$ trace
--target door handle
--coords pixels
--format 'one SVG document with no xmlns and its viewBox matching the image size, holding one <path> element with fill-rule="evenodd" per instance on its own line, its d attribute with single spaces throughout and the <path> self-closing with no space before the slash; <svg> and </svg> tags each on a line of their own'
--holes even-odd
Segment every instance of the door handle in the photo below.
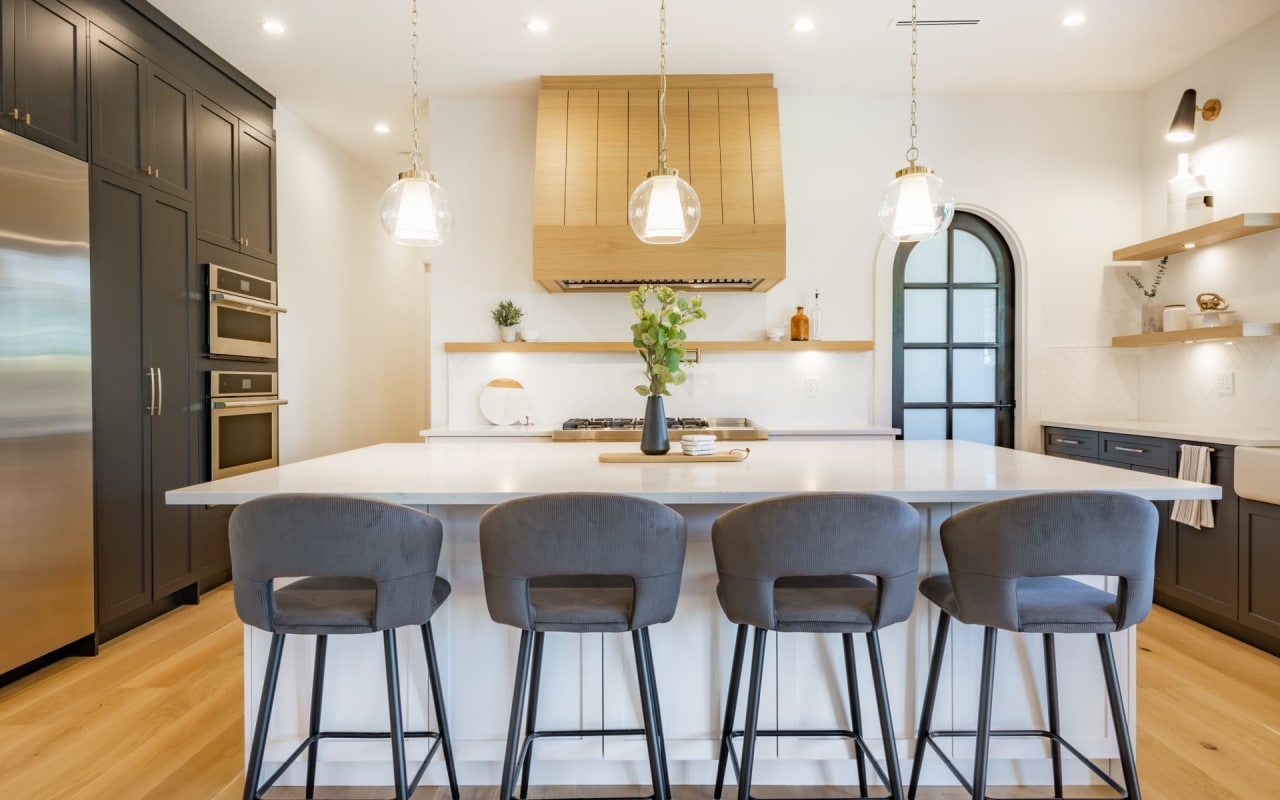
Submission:
<svg viewBox="0 0 1280 800">
<path fill-rule="evenodd" d="M 163 410 L 163 391 L 162 368 L 155 368 L 158 391 L 158 400 L 156 410 L 156 416 L 161 415 Z"/>
<path fill-rule="evenodd" d="M 154 416 L 156 412 L 156 369 L 150 366 L 147 371 L 147 375 L 149 382 L 150 391 L 148 404 L 145 409 L 149 416 Z"/>
</svg>

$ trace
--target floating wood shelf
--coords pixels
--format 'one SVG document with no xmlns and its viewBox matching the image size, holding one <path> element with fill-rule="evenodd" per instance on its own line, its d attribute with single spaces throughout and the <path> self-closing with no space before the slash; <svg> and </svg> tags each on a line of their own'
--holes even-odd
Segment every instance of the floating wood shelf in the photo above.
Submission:
<svg viewBox="0 0 1280 800">
<path fill-rule="evenodd" d="M 1280 228 L 1280 213 L 1245 213 L 1113 251 L 1113 260 L 1118 261 L 1147 261 L 1187 251 L 1186 244 L 1194 244 L 1196 248 L 1212 245 Z"/>
<path fill-rule="evenodd" d="M 633 353 L 635 349 L 630 342 L 568 342 L 537 341 L 533 342 L 445 342 L 445 353 L 487 353 L 500 352 L 533 353 Z M 722 352 L 794 352 L 813 351 L 836 352 L 865 352 L 873 350 L 874 342 L 861 340 L 839 341 L 715 341 L 687 342 L 685 348 L 703 353 Z"/>
<path fill-rule="evenodd" d="M 1255 337 L 1280 336 L 1280 323 L 1246 323 L 1231 325 L 1112 337 L 1112 347 L 1139 347 L 1210 341 L 1221 341 Z"/>
</svg>

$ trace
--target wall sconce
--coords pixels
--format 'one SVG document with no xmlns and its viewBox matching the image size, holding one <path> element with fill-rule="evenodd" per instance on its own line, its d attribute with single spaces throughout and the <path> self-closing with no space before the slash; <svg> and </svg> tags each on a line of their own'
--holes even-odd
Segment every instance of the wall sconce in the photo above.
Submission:
<svg viewBox="0 0 1280 800">
<path fill-rule="evenodd" d="M 1198 110 L 1205 121 L 1211 121 L 1217 119 L 1221 111 L 1222 105 L 1219 99 L 1211 99 L 1206 101 L 1203 106 L 1198 106 L 1196 102 L 1197 94 L 1195 89 L 1187 89 L 1183 94 L 1169 130 L 1166 136 L 1166 140 L 1174 142 L 1185 142 L 1195 140 L 1195 115 Z"/>
</svg>

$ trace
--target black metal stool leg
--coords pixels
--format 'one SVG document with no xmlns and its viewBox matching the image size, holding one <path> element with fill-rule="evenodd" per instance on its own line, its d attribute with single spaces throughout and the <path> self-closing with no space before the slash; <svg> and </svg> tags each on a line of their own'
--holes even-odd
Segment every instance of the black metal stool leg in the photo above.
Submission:
<svg viewBox="0 0 1280 800">
<path fill-rule="evenodd" d="M 865 798 L 868 793 L 865 756 L 860 742 L 863 733 L 860 700 L 858 691 L 852 634 L 842 634 L 842 640 L 845 664 L 847 688 L 849 698 L 851 731 L 859 738 L 855 741 L 855 752 L 858 774 L 860 795 Z"/>
<path fill-rule="evenodd" d="M 244 787 L 244 800 L 256 800 L 258 793 L 257 788 L 260 782 L 269 722 L 277 686 L 285 638 L 285 634 L 273 634 L 270 647 L 264 682 L 249 760 Z"/>
<path fill-rule="evenodd" d="M 646 663 L 647 658 L 644 640 L 639 631 L 633 631 L 632 636 L 638 684 L 639 688 L 646 740 L 650 763 L 651 779 L 655 798 L 661 798 L 665 781 L 664 766 L 661 762 L 661 749 L 659 744 L 654 707 L 654 698 L 648 678 Z"/>
<path fill-rule="evenodd" d="M 526 739 L 536 731 L 536 720 L 539 696 L 545 632 L 536 632 L 533 636 L 532 671 L 529 686 L 529 696 L 525 730 Z M 528 752 L 523 764 L 519 798 L 527 798 L 534 744 L 530 743 Z"/>
<path fill-rule="evenodd" d="M 1110 635 L 1103 632 L 1097 636 L 1110 707 L 1117 739 L 1122 770 L 1124 778 L 1127 800 L 1141 800 L 1141 796 L 1132 743 L 1129 732 L 1118 678 Z"/>
<path fill-rule="evenodd" d="M 751 785 L 758 724 L 758 717 L 761 698 L 764 660 L 767 637 L 767 631 L 763 629 L 756 629 L 753 642 L 752 669 L 744 727 L 744 734 L 738 792 L 739 800 L 750 800 Z"/>
<path fill-rule="evenodd" d="M 1043 638 L 1047 695 L 1047 704 L 1049 732 L 1055 737 L 1060 736 L 1059 697 L 1057 675 L 1055 642 L 1053 633 L 1045 633 Z M 1060 800 L 1064 795 L 1062 761 L 1062 749 L 1060 743 L 1054 738 L 1051 742 L 1054 788 L 1054 798 Z"/>
<path fill-rule="evenodd" d="M 729 680 L 728 694 L 721 740 L 716 782 L 713 796 L 714 800 L 721 800 L 729 757 L 729 744 L 739 693 L 748 629 L 748 625 L 738 625 Z"/>
<path fill-rule="evenodd" d="M 873 631 L 866 634 L 881 728 L 881 732 L 884 743 L 884 752 L 890 785 L 888 789 L 893 800 L 902 800 L 903 790 L 894 729 L 878 633 Z"/>
<path fill-rule="evenodd" d="M 434 704 L 442 751 L 449 781 L 452 800 L 459 800 L 460 793 L 457 780 L 451 736 L 449 731 L 437 656 L 431 624 L 429 622 L 421 627 L 428 667 L 432 699 Z"/>
<path fill-rule="evenodd" d="M 662 793 L 662 800 L 671 800 L 672 794 L 669 772 L 670 767 L 667 755 L 661 710 L 661 702 L 656 680 L 656 671 L 654 665 L 652 644 L 648 628 L 641 628 L 640 633 L 644 643 L 647 675 L 653 697 L 653 703 L 663 780 Z"/>
<path fill-rule="evenodd" d="M 931 720 L 936 698 L 951 619 L 947 613 L 941 613 L 930 663 L 930 667 L 921 714 L 920 724 L 915 743 L 915 752 L 907 798 L 915 800 L 922 771 L 923 759 L 927 749 L 928 736 L 931 730 Z"/>
<path fill-rule="evenodd" d="M 389 718 L 396 800 L 408 800 L 408 783 L 403 720 L 402 715 L 398 669 L 398 660 L 394 629 L 383 631 Z"/>
<path fill-rule="evenodd" d="M 985 800 L 986 796 L 988 760 L 991 730 L 991 722 L 996 651 L 998 630 L 987 626 L 984 635 L 984 643 L 982 677 L 979 702 L 977 735 L 972 796 L 976 800 Z"/>
<path fill-rule="evenodd" d="M 526 686 L 529 678 L 530 654 L 533 636 L 530 631 L 521 631 L 518 661 L 516 670 L 511 711 L 499 800 L 510 800 L 515 782 L 516 762 L 519 750 L 520 724 L 524 710 Z"/>
<path fill-rule="evenodd" d="M 327 635 L 317 635 L 316 640 L 309 731 L 309 736 L 315 736 L 320 730 L 325 665 L 327 652 Z M 308 748 L 306 788 L 305 797 L 309 800 L 314 797 L 314 793 L 318 754 L 318 741 L 314 741 Z"/>
</svg>

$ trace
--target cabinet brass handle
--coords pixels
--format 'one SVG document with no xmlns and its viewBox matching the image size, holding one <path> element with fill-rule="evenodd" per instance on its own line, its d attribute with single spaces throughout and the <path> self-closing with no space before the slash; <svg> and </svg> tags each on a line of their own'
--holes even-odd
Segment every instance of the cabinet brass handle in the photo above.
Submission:
<svg viewBox="0 0 1280 800">
<path fill-rule="evenodd" d="M 7 114 L 12 118 L 17 121 L 21 120 L 21 114 L 19 108 L 14 108 Z"/>
<path fill-rule="evenodd" d="M 24 123 L 28 125 L 32 125 L 32 119 L 30 113 L 26 113 L 23 118 Z"/>
<path fill-rule="evenodd" d="M 1077 440 L 1057 438 L 1056 443 L 1060 444 L 1075 445 L 1079 445 L 1082 443 Z"/>
<path fill-rule="evenodd" d="M 1131 453 L 1138 454 L 1142 454 L 1146 452 L 1145 450 L 1138 448 L 1125 447 L 1116 445 L 1114 449 L 1119 452 Z"/>
<path fill-rule="evenodd" d="M 153 170 L 151 166 L 147 166 L 145 169 L 145 173 L 148 177 L 153 175 Z"/>
<path fill-rule="evenodd" d="M 154 177 L 159 178 L 160 176 L 160 172 L 159 168 L 154 168 Z"/>
</svg>

